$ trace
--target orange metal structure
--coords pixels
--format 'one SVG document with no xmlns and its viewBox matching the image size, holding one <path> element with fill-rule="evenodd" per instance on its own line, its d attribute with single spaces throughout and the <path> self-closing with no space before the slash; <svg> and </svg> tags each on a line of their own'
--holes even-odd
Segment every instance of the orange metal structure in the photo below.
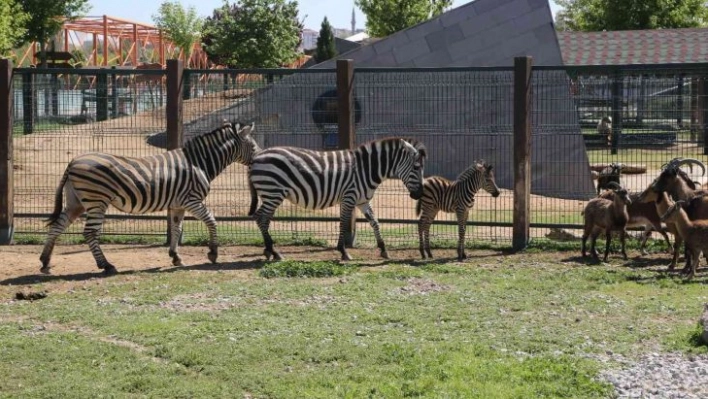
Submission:
<svg viewBox="0 0 708 399">
<path fill-rule="evenodd" d="M 57 51 L 74 52 L 78 49 L 83 52 L 85 61 L 83 66 L 136 66 L 143 63 L 158 63 L 164 66 L 167 58 L 180 58 L 185 59 L 184 50 L 177 48 L 175 44 L 165 38 L 163 32 L 156 27 L 151 25 L 103 15 L 98 17 L 85 17 L 64 23 L 61 33 L 63 49 L 56 48 Z M 195 43 L 194 47 L 187 56 L 186 67 L 191 68 L 209 68 L 207 58 L 199 43 Z M 37 44 L 33 42 L 18 59 L 18 66 L 31 59 L 31 63 L 36 65 Z"/>
</svg>

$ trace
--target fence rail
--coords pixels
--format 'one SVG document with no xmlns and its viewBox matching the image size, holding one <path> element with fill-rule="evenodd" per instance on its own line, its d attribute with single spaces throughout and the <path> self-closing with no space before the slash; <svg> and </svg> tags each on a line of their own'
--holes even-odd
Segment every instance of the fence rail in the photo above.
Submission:
<svg viewBox="0 0 708 399">
<path fill-rule="evenodd" d="M 705 159 L 708 148 L 708 64 L 569 67 L 529 66 L 524 67 L 388 68 L 359 68 L 342 62 L 337 69 L 253 69 L 185 70 L 171 62 L 172 69 L 56 69 L 14 68 L 5 60 L 0 65 L 0 112 L 9 116 L 0 126 L 0 244 L 21 236 L 44 236 L 43 220 L 51 211 L 55 188 L 70 158 L 87 151 L 103 151 L 128 156 L 143 156 L 160 153 L 219 125 L 223 119 L 257 122 L 255 135 L 262 146 L 294 145 L 316 149 L 344 148 L 386 136 L 410 136 L 423 141 L 430 151 L 425 173 L 453 178 L 477 158 L 493 163 L 503 195 L 495 199 L 481 191 L 468 221 L 470 239 L 509 243 L 520 249 L 531 239 L 566 233 L 579 235 L 582 205 L 596 192 L 589 167 L 618 161 L 639 167 L 644 173 L 623 176 L 623 183 L 634 191 L 642 190 L 656 176 L 662 164 L 676 156 Z M 254 223 L 246 214 L 249 198 L 243 165 L 232 165 L 215 182 L 206 203 L 218 218 L 220 235 L 253 241 L 261 237 Z M 417 246 L 415 203 L 408 198 L 401 183 L 391 178 L 379 188 L 373 202 L 386 241 L 399 246 Z M 279 209 L 272 230 L 285 238 L 337 240 L 338 207 L 315 213 L 286 204 Z M 167 228 L 165 214 L 130 215 L 109 211 L 103 233 L 110 235 L 164 235 Z M 434 241 L 456 240 L 454 215 L 440 214 L 431 232 Z M 365 219 L 358 217 L 358 245 L 374 245 L 373 236 Z M 184 235 L 206 236 L 204 227 L 188 216 Z M 613 128 L 610 136 L 597 133 L 597 122 L 604 116 L 612 116 Z M 68 233 L 80 233 L 83 223 L 75 223 Z M 707 179 L 693 171 L 692 177 L 702 183 Z"/>
</svg>

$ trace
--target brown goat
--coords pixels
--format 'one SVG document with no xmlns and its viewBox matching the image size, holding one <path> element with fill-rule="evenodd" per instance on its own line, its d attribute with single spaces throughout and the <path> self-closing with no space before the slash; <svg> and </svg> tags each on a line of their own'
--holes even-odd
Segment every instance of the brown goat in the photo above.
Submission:
<svg viewBox="0 0 708 399">
<path fill-rule="evenodd" d="M 627 210 L 629 217 L 626 228 L 630 228 L 643 227 L 643 231 L 640 246 L 640 251 L 642 255 L 647 255 L 646 246 L 647 241 L 650 236 L 652 231 L 657 231 L 662 235 L 667 245 L 667 248 L 670 252 L 673 247 L 665 230 L 662 226 L 660 219 L 660 213 L 658 213 L 655 204 L 649 199 L 645 199 L 644 203 L 640 199 L 641 193 L 630 193 L 631 204 L 627 205 Z M 616 193 L 613 190 L 605 190 L 598 197 L 613 200 Z"/>
<path fill-rule="evenodd" d="M 706 195 L 708 191 L 698 187 L 680 167 L 687 164 L 691 169 L 694 164 L 701 168 L 704 175 L 706 171 L 706 167 L 701 161 L 691 158 L 674 158 L 664 165 L 660 174 L 652 183 L 649 188 L 658 194 L 665 191 L 675 200 L 683 200 L 687 202 L 683 207 L 690 220 L 708 219 L 708 198 Z M 691 262 L 690 257 L 692 253 L 687 247 L 685 253 L 686 263 L 684 270 L 690 268 Z M 646 194 L 642 193 L 641 198 Z"/>
<path fill-rule="evenodd" d="M 662 221 L 674 223 L 680 235 L 686 243 L 686 247 L 690 252 L 691 265 L 689 269 L 684 271 L 690 279 L 695 276 L 700 260 L 701 251 L 705 254 L 708 250 L 708 220 L 690 220 L 686 212 L 682 207 L 683 200 L 676 201 L 675 203 L 664 193 L 666 201 L 671 204 L 666 213 L 661 216 Z"/>
<path fill-rule="evenodd" d="M 625 261 L 627 257 L 625 246 L 626 240 L 626 227 L 629 217 L 627 210 L 627 206 L 632 202 L 626 189 L 613 182 L 609 186 L 615 193 L 613 200 L 600 197 L 592 198 L 587 204 L 582 214 L 584 215 L 584 232 L 582 238 L 582 256 L 586 258 L 586 241 L 590 236 L 590 253 L 597 262 L 599 258 L 596 248 L 596 242 L 597 238 L 602 231 L 605 231 L 606 241 L 606 246 L 603 261 L 607 262 L 612 235 L 612 231 L 620 231 L 621 251 Z"/>
</svg>

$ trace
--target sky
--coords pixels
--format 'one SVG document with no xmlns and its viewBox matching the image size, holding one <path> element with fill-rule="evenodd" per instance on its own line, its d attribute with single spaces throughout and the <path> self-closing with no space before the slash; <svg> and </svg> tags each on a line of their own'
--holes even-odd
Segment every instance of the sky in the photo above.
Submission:
<svg viewBox="0 0 708 399">
<path fill-rule="evenodd" d="M 354 6 L 354 0 L 298 0 L 300 20 L 304 19 L 305 28 L 319 30 L 322 21 L 326 15 L 333 27 L 350 29 L 351 25 L 351 13 Z M 152 17 L 157 11 L 163 0 L 88 0 L 91 7 L 87 15 L 92 16 L 100 16 L 104 15 L 149 24 L 153 23 Z M 198 14 L 204 17 L 212 15 L 213 10 L 220 7 L 224 0 L 180 0 L 185 7 L 194 6 Z M 365 17 L 358 8 L 355 8 L 356 28 L 365 28 Z M 470 0 L 455 0 L 452 7 L 457 7 L 470 2 Z M 557 5 L 551 0 L 551 8 L 554 16 L 558 9 Z M 236 0 L 229 0 L 233 4 Z"/>
</svg>

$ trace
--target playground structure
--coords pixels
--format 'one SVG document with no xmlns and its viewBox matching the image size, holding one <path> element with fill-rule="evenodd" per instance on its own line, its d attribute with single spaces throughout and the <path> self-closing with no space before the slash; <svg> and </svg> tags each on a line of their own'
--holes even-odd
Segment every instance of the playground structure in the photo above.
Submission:
<svg viewBox="0 0 708 399">
<path fill-rule="evenodd" d="M 211 66 L 202 48 L 200 42 L 196 42 L 187 54 L 164 36 L 164 32 L 155 26 L 104 15 L 102 16 L 91 16 L 65 21 L 61 31 L 54 39 L 48 58 L 49 63 L 55 67 L 88 67 L 92 68 L 112 66 L 121 67 L 133 67 L 145 63 L 158 63 L 164 66 L 166 59 L 178 58 L 185 60 L 186 68 L 205 69 Z M 26 66 L 37 65 L 39 61 L 39 44 L 35 42 L 23 48 L 15 51 L 15 66 Z"/>
</svg>

